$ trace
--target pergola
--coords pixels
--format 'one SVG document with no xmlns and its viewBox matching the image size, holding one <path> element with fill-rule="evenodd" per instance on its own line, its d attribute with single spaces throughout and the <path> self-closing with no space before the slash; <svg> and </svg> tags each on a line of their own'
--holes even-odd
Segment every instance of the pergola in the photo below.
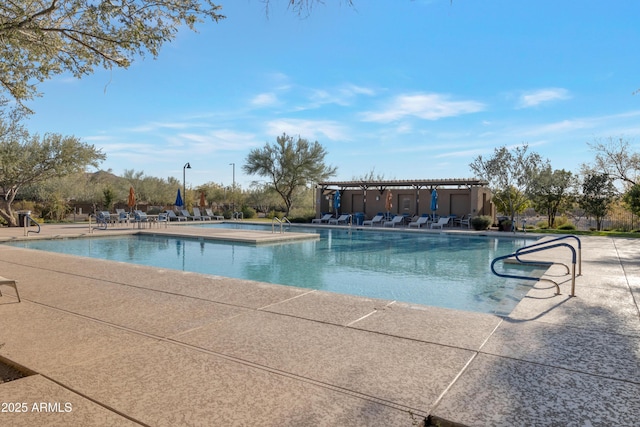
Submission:
<svg viewBox="0 0 640 427">
<path fill-rule="evenodd" d="M 361 195 L 362 201 L 362 206 L 356 210 L 367 211 L 367 193 L 373 192 L 376 197 L 373 203 L 381 197 L 385 191 L 393 191 L 394 193 L 402 191 L 411 190 L 415 201 L 415 212 L 420 211 L 420 192 L 421 190 L 430 192 L 435 189 L 449 192 L 463 189 L 469 191 L 469 194 L 488 191 L 488 181 L 475 178 L 447 178 L 445 179 L 422 179 L 400 180 L 361 180 L 339 181 L 326 181 L 317 183 L 316 187 L 318 195 L 317 213 L 319 214 L 323 198 L 328 198 L 339 191 L 342 197 L 345 193 L 351 193 L 356 192 Z M 474 206 L 470 206 L 469 211 L 480 209 L 479 202 L 475 202 Z"/>
<path fill-rule="evenodd" d="M 350 189 L 361 189 L 365 190 L 371 188 L 375 188 L 382 192 L 388 188 L 412 188 L 416 189 L 429 188 L 429 189 L 447 187 L 460 187 L 465 186 L 469 188 L 478 186 L 483 187 L 488 186 L 488 181 L 475 178 L 471 178 L 461 179 L 453 178 L 451 179 L 428 179 L 406 180 L 364 180 L 342 181 L 330 181 L 317 183 L 315 186 L 323 189 L 323 191 L 332 187 L 336 187 L 341 190 Z"/>
</svg>

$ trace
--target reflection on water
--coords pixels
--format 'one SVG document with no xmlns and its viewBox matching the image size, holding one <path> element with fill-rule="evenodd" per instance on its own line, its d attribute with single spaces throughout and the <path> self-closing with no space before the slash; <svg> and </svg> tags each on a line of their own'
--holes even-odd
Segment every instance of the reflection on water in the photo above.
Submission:
<svg viewBox="0 0 640 427">
<path fill-rule="evenodd" d="M 533 282 L 520 282 L 493 276 L 490 271 L 491 259 L 512 252 L 532 241 L 521 239 L 498 239 L 485 237 L 408 233 L 390 233 L 343 229 L 312 229 L 321 235 L 320 240 L 293 242 L 266 246 L 155 236 L 138 236 L 22 242 L 12 243 L 17 246 L 167 268 L 295 286 L 363 296 L 490 313 L 507 314 L 527 292 Z M 541 271 L 523 270 L 522 274 L 540 275 Z"/>
</svg>

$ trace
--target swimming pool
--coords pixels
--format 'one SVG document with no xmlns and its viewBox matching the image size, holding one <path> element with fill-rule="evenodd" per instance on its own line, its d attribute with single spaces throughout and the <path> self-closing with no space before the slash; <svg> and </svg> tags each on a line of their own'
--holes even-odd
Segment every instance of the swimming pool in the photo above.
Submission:
<svg viewBox="0 0 640 427">
<path fill-rule="evenodd" d="M 374 231 L 327 227 L 323 228 L 295 228 L 295 232 L 311 232 L 320 234 L 320 239 L 261 246 L 238 243 L 209 241 L 201 239 L 144 235 L 120 236 L 80 239 L 26 241 L 7 243 L 15 246 L 172 269 L 323 290 L 333 292 L 472 311 L 507 315 L 531 287 L 532 283 L 496 277 L 490 273 L 490 262 L 494 257 L 510 253 L 533 241 L 520 238 L 496 238 L 484 236 Z M 542 272 L 526 268 L 517 274 L 540 276 Z M 238 224 L 200 225 L 233 228 Z M 270 231 L 270 226 L 257 228 Z"/>
</svg>

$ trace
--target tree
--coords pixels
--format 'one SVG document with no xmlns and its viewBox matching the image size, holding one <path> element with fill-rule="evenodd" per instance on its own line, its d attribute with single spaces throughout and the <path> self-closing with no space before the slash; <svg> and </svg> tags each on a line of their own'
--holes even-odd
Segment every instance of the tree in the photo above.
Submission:
<svg viewBox="0 0 640 427">
<path fill-rule="evenodd" d="M 195 25 L 207 18 L 217 21 L 225 17 L 219 13 L 221 7 L 208 0 L 119 0 L 51 0 L 47 1 L 13 0 L 0 3 L 0 39 L 3 47 L 0 51 L 0 87 L 19 104 L 38 95 L 36 84 L 57 75 L 68 72 L 77 77 L 92 73 L 95 67 L 128 67 L 135 57 L 147 54 L 157 57 L 162 45 L 173 40 L 179 28 L 185 26 L 195 31 Z"/>
<path fill-rule="evenodd" d="M 518 207 L 522 202 L 521 198 L 525 196 L 531 186 L 533 178 L 541 167 L 543 162 L 539 154 L 534 152 L 528 153 L 528 145 L 524 144 L 510 151 L 504 146 L 494 150 L 493 157 L 486 159 L 479 155 L 469 166 L 476 176 L 487 181 L 496 199 L 496 204 L 503 204 L 507 209 L 505 213 L 509 214 L 512 224 Z"/>
<path fill-rule="evenodd" d="M 267 143 L 264 148 L 251 150 L 242 169 L 249 175 L 257 174 L 269 178 L 269 184 L 283 199 L 286 209 L 285 215 L 289 215 L 292 205 L 293 197 L 296 190 L 311 183 L 325 180 L 335 174 L 337 168 L 324 165 L 324 159 L 327 153 L 323 147 L 316 141 L 312 143 L 299 137 L 296 139 L 285 134 L 277 138 L 276 143 L 272 145 Z"/>
<path fill-rule="evenodd" d="M 498 212 L 507 213 L 521 214 L 530 206 L 531 202 L 527 195 L 512 186 L 507 189 L 498 189 L 493 194 L 493 201 Z"/>
<path fill-rule="evenodd" d="M 583 168 L 590 172 L 596 172 L 602 174 L 606 174 L 614 181 L 620 181 L 627 187 L 637 184 L 640 176 L 640 153 L 630 153 L 630 145 L 629 141 L 622 138 L 616 140 L 610 138 L 606 141 L 598 141 L 593 144 L 588 145 L 597 152 L 594 165 Z"/>
<path fill-rule="evenodd" d="M 550 228 L 554 227 L 556 215 L 560 209 L 565 205 L 567 208 L 573 197 L 573 191 L 576 184 L 576 180 L 572 173 L 565 170 L 552 170 L 551 166 L 546 166 L 538 172 L 534 178 L 531 186 L 529 190 L 529 196 L 538 212 L 546 212 L 549 226 Z"/>
<path fill-rule="evenodd" d="M 640 184 L 635 184 L 624 194 L 623 200 L 629 210 L 634 214 L 640 216 Z"/>
<path fill-rule="evenodd" d="M 602 229 L 602 221 L 608 211 L 616 196 L 616 190 L 611 179 L 607 174 L 601 173 L 589 173 L 584 177 L 582 187 L 582 195 L 580 199 L 580 206 L 584 209 L 586 213 L 595 217 L 598 231 Z"/>
<path fill-rule="evenodd" d="M 19 190 L 24 186 L 41 182 L 57 177 L 66 176 L 85 169 L 88 165 L 95 166 L 106 157 L 102 152 L 72 136 L 64 136 L 57 134 L 47 134 L 42 137 L 35 135 L 30 135 L 23 128 L 7 133 L 1 131 L 7 127 L 0 122 L 0 191 L 2 191 L 0 201 L 0 216 L 11 226 L 16 226 L 17 223 L 10 206 Z"/>
</svg>

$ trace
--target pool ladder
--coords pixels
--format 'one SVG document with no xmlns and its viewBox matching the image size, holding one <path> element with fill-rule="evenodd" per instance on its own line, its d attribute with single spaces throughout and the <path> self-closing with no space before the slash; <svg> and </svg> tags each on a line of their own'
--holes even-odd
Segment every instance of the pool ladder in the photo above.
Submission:
<svg viewBox="0 0 640 427">
<path fill-rule="evenodd" d="M 27 236 L 31 233 L 35 233 L 39 234 L 41 230 L 40 224 L 34 219 L 29 215 L 25 215 L 24 222 L 24 235 Z M 31 230 L 29 228 L 29 221 L 34 223 L 37 227 L 37 231 Z"/>
<path fill-rule="evenodd" d="M 498 273 L 495 269 L 495 264 L 499 261 L 510 258 L 514 258 L 519 263 L 525 265 L 541 265 L 549 267 L 553 265 L 563 265 L 567 270 L 567 274 L 572 274 L 571 289 L 571 297 L 575 297 L 575 288 L 576 264 L 578 264 L 578 275 L 582 275 L 581 262 L 581 241 L 576 235 L 568 235 L 545 241 L 533 244 L 519 249 L 514 253 L 498 257 L 493 260 L 491 264 L 491 269 L 492 273 L 500 277 L 517 279 L 521 280 L 546 281 L 552 282 L 556 288 L 556 295 L 560 295 L 560 289 L 558 283 L 550 279 L 542 278 L 537 278 L 512 274 Z M 566 247 L 570 249 L 572 253 L 572 268 L 563 263 L 546 261 L 541 261 L 523 260 L 519 257 L 521 256 L 559 247 Z M 566 242 L 554 243 L 571 237 L 577 241 L 578 250 Z"/>
<path fill-rule="evenodd" d="M 281 234 L 285 231 L 283 231 L 283 226 L 285 223 L 288 224 L 288 228 L 290 231 L 291 226 L 291 222 L 289 221 L 287 217 L 283 217 L 282 220 L 274 216 L 272 220 L 272 233 L 275 233 L 275 226 L 276 222 L 279 223 L 280 232 Z"/>
</svg>

